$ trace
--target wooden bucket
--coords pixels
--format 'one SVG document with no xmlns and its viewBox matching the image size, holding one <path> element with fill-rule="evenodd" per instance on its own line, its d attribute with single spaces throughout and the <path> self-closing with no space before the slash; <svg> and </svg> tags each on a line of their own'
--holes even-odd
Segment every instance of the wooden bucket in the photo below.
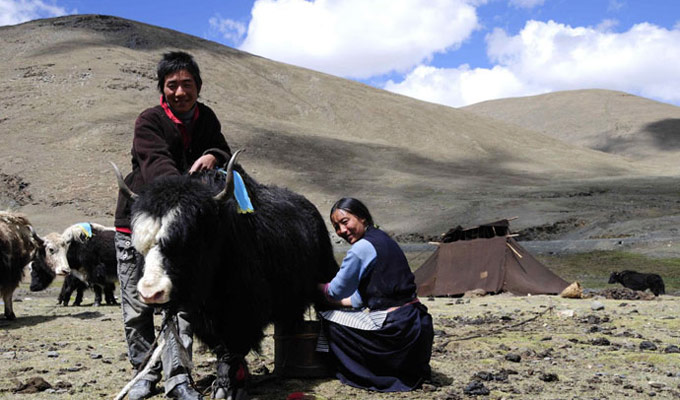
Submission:
<svg viewBox="0 0 680 400">
<path fill-rule="evenodd" d="M 274 335 L 275 347 L 275 368 L 274 373 L 281 377 L 288 378 L 311 378 L 328 377 L 333 375 L 328 359 L 329 354 L 315 351 L 317 341 L 321 327 L 321 321 L 306 320 L 300 325 L 289 327 L 275 325 Z"/>
</svg>

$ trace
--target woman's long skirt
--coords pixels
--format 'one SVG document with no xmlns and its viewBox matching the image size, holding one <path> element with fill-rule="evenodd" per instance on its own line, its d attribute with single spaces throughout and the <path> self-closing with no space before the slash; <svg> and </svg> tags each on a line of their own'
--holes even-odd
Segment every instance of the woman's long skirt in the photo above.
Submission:
<svg viewBox="0 0 680 400">
<path fill-rule="evenodd" d="M 324 320 L 324 330 L 329 343 L 330 351 L 336 362 L 337 377 L 344 383 L 355 387 L 384 392 L 409 391 L 419 387 L 425 380 L 430 378 L 431 370 L 429 365 L 433 340 L 433 330 L 432 319 L 427 311 L 427 307 L 420 303 L 416 303 L 403 306 L 387 314 L 382 327 L 377 330 L 364 330 L 353 328 Z"/>
</svg>

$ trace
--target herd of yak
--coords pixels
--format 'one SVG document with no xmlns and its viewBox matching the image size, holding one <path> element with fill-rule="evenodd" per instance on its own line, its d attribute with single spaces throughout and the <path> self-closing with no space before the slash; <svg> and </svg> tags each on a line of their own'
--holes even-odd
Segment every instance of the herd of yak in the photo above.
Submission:
<svg viewBox="0 0 680 400">
<path fill-rule="evenodd" d="M 133 199 L 132 216 L 133 243 L 146 262 L 145 273 L 138 286 L 140 293 L 144 285 L 145 301 L 163 307 L 180 306 L 191 314 L 194 334 L 220 357 L 220 353 L 246 355 L 250 350 L 258 348 L 269 323 L 294 324 L 301 320 L 310 304 L 320 305 L 323 301 L 316 289 L 318 283 L 331 281 L 338 269 L 326 224 L 317 209 L 307 198 L 283 188 L 258 183 L 235 162 L 236 152 L 223 173 L 200 179 L 193 176 L 161 177 L 134 194 L 126 185 L 119 171 L 115 168 L 120 190 Z M 77 224 L 67 227 L 62 234 L 53 233 L 40 238 L 24 215 L 0 211 L 0 291 L 3 297 L 6 319 L 15 319 L 12 307 L 12 295 L 22 279 L 25 267 L 31 265 L 31 290 L 43 290 L 59 275 L 67 275 L 58 302 L 67 305 L 73 291 L 79 291 L 74 304 L 80 304 L 83 289 L 90 286 L 96 293 L 95 305 L 101 304 L 102 291 L 108 304 L 115 304 L 116 258 L 112 229 L 96 224 Z M 610 283 L 618 282 L 637 290 L 651 289 L 656 295 L 664 293 L 661 277 L 640 276 L 625 271 L 611 276 Z M 243 213 L 234 192 L 234 171 L 239 174 L 253 207 L 253 212 Z M 217 380 L 227 381 L 229 377 L 221 375 L 219 364 Z"/>
<path fill-rule="evenodd" d="M 51 233 L 43 237 L 38 236 L 25 215 L 9 212 L 0 212 L 0 248 L 2 259 L 0 266 L 0 288 L 3 296 L 5 317 L 10 320 L 15 318 L 12 303 L 12 294 L 22 279 L 25 267 L 29 266 L 31 277 L 30 291 L 40 291 L 46 289 L 54 280 L 57 275 L 66 275 L 58 300 L 59 304 L 68 305 L 73 292 L 77 291 L 74 305 L 81 305 L 84 290 L 89 287 L 95 292 L 95 305 L 101 305 L 103 291 L 107 304 L 117 304 L 114 292 L 117 276 L 116 257 L 113 242 L 114 230 L 94 223 L 81 223 L 70 226 L 62 233 Z"/>
</svg>

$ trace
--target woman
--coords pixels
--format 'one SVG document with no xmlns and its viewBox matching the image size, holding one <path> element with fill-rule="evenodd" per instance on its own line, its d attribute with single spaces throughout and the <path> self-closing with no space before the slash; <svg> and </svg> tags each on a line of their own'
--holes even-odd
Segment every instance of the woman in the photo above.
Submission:
<svg viewBox="0 0 680 400">
<path fill-rule="evenodd" d="M 319 286 L 329 301 L 338 306 L 351 307 L 351 311 L 341 310 L 321 311 L 321 316 L 330 351 L 336 363 L 338 377 L 343 383 L 362 388 L 384 392 L 409 391 L 419 387 L 423 381 L 430 378 L 431 371 L 429 366 L 433 337 L 432 319 L 425 306 L 418 301 L 414 279 L 405 256 L 397 243 L 373 224 L 373 220 L 366 206 L 355 198 L 342 198 L 331 207 L 330 219 L 337 234 L 352 246 L 344 259 L 339 271 L 332 281 Z"/>
</svg>

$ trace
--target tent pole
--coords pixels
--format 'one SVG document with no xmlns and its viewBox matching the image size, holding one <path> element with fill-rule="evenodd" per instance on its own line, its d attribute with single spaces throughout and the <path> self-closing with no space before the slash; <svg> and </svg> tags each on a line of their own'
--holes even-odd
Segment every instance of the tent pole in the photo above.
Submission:
<svg viewBox="0 0 680 400">
<path fill-rule="evenodd" d="M 507 247 L 509 247 L 514 253 L 518 258 L 522 259 L 523 257 L 519 252 L 510 245 L 510 243 L 506 242 Z"/>
</svg>

